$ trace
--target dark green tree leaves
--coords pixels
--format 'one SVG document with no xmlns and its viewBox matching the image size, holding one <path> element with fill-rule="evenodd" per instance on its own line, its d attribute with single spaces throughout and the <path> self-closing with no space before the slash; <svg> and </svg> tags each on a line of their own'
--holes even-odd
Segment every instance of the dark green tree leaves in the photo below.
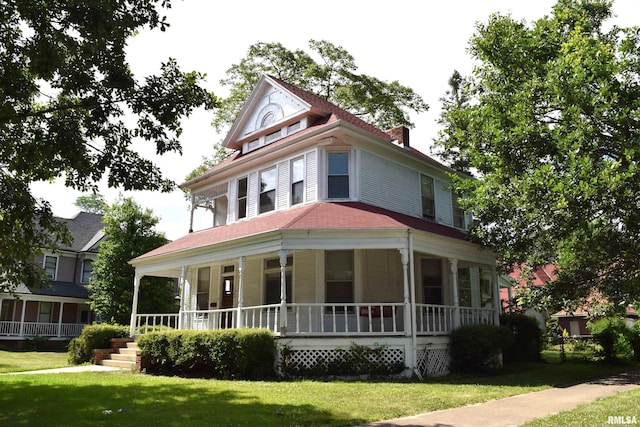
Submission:
<svg viewBox="0 0 640 427">
<path fill-rule="evenodd" d="M 95 190 L 99 181 L 105 176 L 109 185 L 127 190 L 172 190 L 176 184 L 164 178 L 158 168 L 131 147 L 135 140 L 147 141 L 157 153 L 180 152 L 181 120 L 198 107 L 214 108 L 216 98 L 200 86 L 205 76 L 199 72 L 182 72 L 174 60 L 169 59 L 162 65 L 159 75 L 138 78 L 132 74 L 125 53 L 127 40 L 142 28 L 165 30 L 168 25 L 160 13 L 161 8 L 170 7 L 170 2 L 153 0 L 140 2 L 111 0 L 74 2 L 49 2 L 9 0 L 4 2 L 0 12 L 0 180 L 10 188 L 20 189 L 22 195 L 11 195 L 3 191 L 0 201 L 0 227 L 8 232 L 1 237 L 0 253 L 15 253 L 15 259 L 3 259 L 2 270 L 17 272 L 26 266 L 33 254 L 53 243 L 43 235 L 49 231 L 54 242 L 58 235 L 47 203 L 30 196 L 28 185 L 34 181 L 64 178 L 67 186 L 83 191 Z M 13 289 L 20 274 L 10 276 L 6 274 L 1 289 Z M 19 212 L 34 212 L 27 217 Z M 40 234 L 42 238 L 29 238 Z"/>
<path fill-rule="evenodd" d="M 108 207 L 103 220 L 106 239 L 101 243 L 97 259 L 93 264 L 93 270 L 89 285 L 91 309 L 105 321 L 120 324 L 129 324 L 132 306 L 135 269 L 129 264 L 130 260 L 169 242 L 163 235 L 154 229 L 159 220 L 150 210 L 141 208 L 132 198 L 124 198 Z M 172 279 L 144 277 L 140 283 L 140 313 L 160 313 L 173 312 L 176 308 Z"/>
<path fill-rule="evenodd" d="M 470 196 L 464 201 L 478 220 L 473 234 L 502 255 L 505 266 L 522 263 L 532 266 L 553 262 L 559 266 L 559 279 L 551 289 L 556 301 L 578 300 L 593 295 L 603 296 L 619 307 L 640 300 L 640 263 L 636 260 L 640 249 L 640 86 L 640 36 L 637 28 L 605 28 L 604 24 L 611 15 L 611 3 L 603 0 L 560 0 L 549 15 L 530 24 L 513 20 L 510 16 L 492 15 L 486 24 L 479 24 L 470 44 L 470 52 L 477 65 L 472 75 L 465 78 L 468 100 L 446 103 L 441 118 L 442 130 L 438 143 L 451 157 L 468 163 L 470 169 L 480 177 L 478 181 L 459 179 L 456 186 Z"/>
</svg>

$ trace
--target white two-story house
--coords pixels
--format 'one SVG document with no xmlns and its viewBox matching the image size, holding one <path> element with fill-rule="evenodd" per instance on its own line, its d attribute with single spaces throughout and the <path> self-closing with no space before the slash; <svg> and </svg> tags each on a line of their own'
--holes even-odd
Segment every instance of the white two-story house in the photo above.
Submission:
<svg viewBox="0 0 640 427">
<path fill-rule="evenodd" d="M 183 185 L 191 191 L 193 208 L 205 208 L 211 215 L 210 228 L 194 232 L 132 260 L 136 273 L 131 334 L 140 333 L 159 323 L 185 329 L 214 329 L 231 327 L 268 328 L 288 347 L 297 363 L 312 365 L 317 357 L 330 358 L 333 351 L 351 346 L 384 344 L 387 358 L 421 375 L 445 372 L 448 366 L 447 335 L 457 325 L 498 322 L 499 304 L 494 254 L 469 241 L 466 231 L 471 217 L 457 206 L 457 196 L 450 191 L 448 173 L 453 171 L 410 146 L 408 129 L 402 127 L 384 132 L 323 99 L 273 77 L 265 76 L 260 80 L 222 144 L 235 152 L 231 157 Z M 141 277 L 147 275 L 179 278 L 181 285 L 180 313 L 171 316 L 137 313 L 137 291 Z"/>
</svg>

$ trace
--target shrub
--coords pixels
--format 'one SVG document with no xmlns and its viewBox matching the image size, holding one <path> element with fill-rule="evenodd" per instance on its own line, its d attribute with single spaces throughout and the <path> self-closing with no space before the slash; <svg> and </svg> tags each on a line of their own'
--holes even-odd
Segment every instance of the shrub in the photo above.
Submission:
<svg viewBox="0 0 640 427">
<path fill-rule="evenodd" d="M 631 348 L 627 337 L 628 333 L 628 329 L 623 319 L 618 317 L 607 317 L 592 322 L 588 322 L 588 327 L 592 334 L 594 341 L 600 346 L 599 353 L 603 357 L 605 362 L 610 363 L 615 362 L 618 358 L 618 354 L 624 358 L 629 357 L 631 353 Z"/>
<path fill-rule="evenodd" d="M 150 333 L 139 337 L 138 342 L 147 372 L 178 375 L 191 375 L 218 378 L 263 379 L 275 377 L 275 364 L 276 346 L 274 336 L 267 329 L 227 329 L 214 331 L 190 331 L 170 330 Z"/>
<path fill-rule="evenodd" d="M 109 348 L 111 338 L 119 338 L 129 336 L 129 326 L 105 324 L 93 324 L 84 327 L 80 336 L 71 340 L 68 346 L 68 360 L 70 364 L 79 364 L 89 362 L 92 360 L 94 349 Z"/>
<path fill-rule="evenodd" d="M 628 337 L 630 346 L 631 346 L 633 352 L 633 356 L 635 360 L 640 361 L 640 321 L 636 321 L 629 329 Z"/>
<path fill-rule="evenodd" d="M 543 345 L 543 334 L 535 318 L 521 313 L 505 313 L 500 315 L 500 324 L 509 329 L 512 333 L 514 338 L 511 344 L 503 350 L 504 363 L 508 363 L 512 361 L 539 361 L 541 358 L 541 353 Z"/>
<path fill-rule="evenodd" d="M 511 345 L 513 338 L 511 331 L 504 326 L 482 325 L 471 325 L 463 326 L 452 331 L 450 335 L 449 351 L 451 359 L 450 369 L 454 372 L 485 372 L 500 367 L 500 356 L 503 349 Z"/>
</svg>

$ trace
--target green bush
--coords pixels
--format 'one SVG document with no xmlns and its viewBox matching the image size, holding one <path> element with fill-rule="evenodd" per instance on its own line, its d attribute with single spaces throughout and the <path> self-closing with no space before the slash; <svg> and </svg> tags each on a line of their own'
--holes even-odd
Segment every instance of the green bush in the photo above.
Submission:
<svg viewBox="0 0 640 427">
<path fill-rule="evenodd" d="M 617 361 L 619 356 L 623 358 L 629 358 L 632 353 L 631 347 L 628 339 L 629 331 L 623 318 L 617 317 L 607 317 L 588 323 L 587 325 L 592 334 L 594 341 L 600 346 L 599 353 L 603 358 L 605 362 L 610 363 Z"/>
<path fill-rule="evenodd" d="M 521 313 L 504 313 L 500 315 L 500 324 L 509 329 L 512 333 L 514 338 L 511 344 L 503 350 L 504 363 L 508 363 L 514 361 L 540 361 L 541 355 L 544 340 L 542 331 L 539 326 L 537 320 L 533 317 L 525 315 Z"/>
<path fill-rule="evenodd" d="M 628 337 L 630 346 L 631 346 L 633 353 L 633 357 L 636 361 L 640 361 L 640 321 L 636 321 L 629 329 Z"/>
<path fill-rule="evenodd" d="M 71 340 L 68 346 L 68 360 L 70 364 L 79 364 L 89 362 L 92 360 L 94 349 L 110 348 L 110 340 L 113 338 L 120 338 L 129 336 L 129 326 L 105 324 L 92 324 L 84 327 L 80 336 Z"/>
<path fill-rule="evenodd" d="M 155 373 L 179 375 L 192 375 L 216 378 L 265 379 L 275 377 L 276 344 L 273 335 L 267 329 L 228 329 L 213 331 L 189 331 L 169 330 L 142 335 L 138 340 L 144 365 L 149 373 Z"/>
<path fill-rule="evenodd" d="M 513 336 L 510 330 L 503 326 L 485 325 L 481 324 L 479 325 L 473 325 L 463 326 L 452 331 L 450 335 L 449 351 L 451 360 L 450 368 L 452 372 L 462 372 L 473 373 L 489 371 L 500 367 L 500 357 L 502 350 L 512 344 L 513 340 Z"/>
</svg>

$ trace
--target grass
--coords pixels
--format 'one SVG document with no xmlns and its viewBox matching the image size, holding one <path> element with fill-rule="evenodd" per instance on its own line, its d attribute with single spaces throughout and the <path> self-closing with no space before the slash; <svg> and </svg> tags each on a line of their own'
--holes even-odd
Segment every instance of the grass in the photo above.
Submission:
<svg viewBox="0 0 640 427">
<path fill-rule="evenodd" d="M 480 376 L 449 376 L 424 382 L 376 382 L 306 381 L 261 382 L 205 380 L 123 373 L 95 373 L 0 376 L 0 426 L 38 426 L 44 423 L 53 426 L 72 425 L 76 426 L 137 425 L 180 426 L 184 425 L 215 426 L 257 425 L 264 426 L 345 426 L 471 404 L 576 382 L 621 371 L 624 367 L 610 367 L 588 363 L 540 364 L 511 365 L 498 375 Z"/>
<path fill-rule="evenodd" d="M 620 393 L 610 397 L 599 400 L 589 404 L 582 405 L 573 410 L 565 411 L 555 415 L 539 419 L 523 424 L 523 426 L 530 427 L 555 427 L 559 425 L 571 427 L 594 426 L 614 424 L 630 424 L 634 425 L 640 423 L 640 389 Z M 620 418 L 609 421 L 609 417 L 621 417 L 624 422 L 620 422 Z"/>
<path fill-rule="evenodd" d="M 69 366 L 67 359 L 67 353 L 61 352 L 9 351 L 4 351 L 0 350 L 0 373 L 30 371 L 35 370 L 56 368 Z"/>
</svg>

